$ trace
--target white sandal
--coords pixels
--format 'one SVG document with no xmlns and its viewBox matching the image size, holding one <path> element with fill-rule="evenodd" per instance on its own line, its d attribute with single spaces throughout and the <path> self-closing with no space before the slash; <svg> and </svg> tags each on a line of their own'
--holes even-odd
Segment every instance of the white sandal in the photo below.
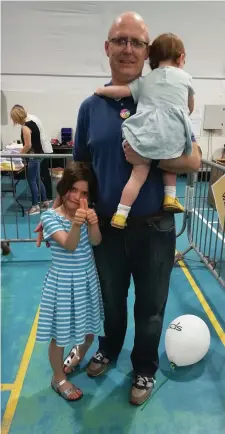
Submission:
<svg viewBox="0 0 225 434">
<path fill-rule="evenodd" d="M 81 362 L 84 358 L 87 352 L 91 346 L 93 342 L 93 340 L 89 341 L 87 341 L 80 345 L 74 346 L 71 350 L 69 354 L 64 361 L 63 366 L 63 370 L 66 375 L 70 375 L 71 373 L 75 371 L 76 368 Z M 80 352 L 80 348 L 82 348 L 82 356 L 81 358 Z M 66 372 L 66 368 L 70 368 L 70 372 Z"/>
<path fill-rule="evenodd" d="M 63 370 L 65 374 L 69 374 L 73 372 L 74 372 L 75 368 L 78 366 L 81 361 L 81 359 L 79 353 L 79 346 L 74 346 L 71 350 L 69 354 L 64 361 L 63 366 Z M 72 370 L 68 373 L 69 372 L 66 372 L 65 368 L 68 368 Z"/>
</svg>

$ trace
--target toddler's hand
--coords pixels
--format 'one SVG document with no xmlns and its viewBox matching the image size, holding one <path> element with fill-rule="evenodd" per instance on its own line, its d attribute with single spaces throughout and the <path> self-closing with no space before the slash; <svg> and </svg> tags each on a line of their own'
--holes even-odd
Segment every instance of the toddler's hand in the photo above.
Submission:
<svg viewBox="0 0 225 434">
<path fill-rule="evenodd" d="M 96 95 L 103 95 L 104 93 L 104 88 L 97 88 L 97 90 L 95 92 Z"/>
</svg>

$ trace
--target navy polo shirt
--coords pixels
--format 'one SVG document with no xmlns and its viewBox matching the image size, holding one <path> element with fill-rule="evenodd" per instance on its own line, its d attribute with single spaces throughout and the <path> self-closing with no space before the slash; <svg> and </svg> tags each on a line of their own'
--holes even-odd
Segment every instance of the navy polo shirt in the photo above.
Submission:
<svg viewBox="0 0 225 434">
<path fill-rule="evenodd" d="M 73 156 L 75 161 L 86 161 L 91 162 L 98 182 L 98 198 L 96 206 L 97 212 L 104 216 L 112 216 L 117 209 L 121 197 L 122 191 L 130 176 L 133 166 L 126 162 L 122 146 L 122 136 L 121 127 L 123 120 L 120 116 L 121 109 L 128 109 L 132 116 L 136 111 L 137 106 L 134 102 L 132 97 L 124 98 L 119 101 L 95 95 L 92 95 L 83 102 L 79 110 L 76 129 Z M 153 165 L 150 170 L 148 177 L 131 209 L 130 215 L 137 216 L 144 216 L 156 214 L 160 210 L 164 195 L 164 188 L 162 176 L 162 171 Z"/>
</svg>

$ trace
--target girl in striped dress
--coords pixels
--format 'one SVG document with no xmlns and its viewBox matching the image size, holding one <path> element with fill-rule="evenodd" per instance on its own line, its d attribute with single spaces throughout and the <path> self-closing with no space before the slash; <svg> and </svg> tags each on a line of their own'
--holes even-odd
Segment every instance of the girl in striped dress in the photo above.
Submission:
<svg viewBox="0 0 225 434">
<path fill-rule="evenodd" d="M 52 265 L 45 278 L 42 294 L 37 334 L 37 342 L 50 342 L 49 349 L 49 358 L 53 373 L 51 384 L 52 388 L 66 400 L 75 401 L 82 397 L 82 391 L 67 381 L 65 371 L 63 367 L 63 359 L 64 347 L 73 339 L 84 355 L 92 342 L 95 334 L 99 334 L 103 317 L 103 307 L 99 282 L 94 260 L 92 245 L 98 245 L 101 241 L 101 234 L 99 229 L 97 216 L 94 210 L 88 208 L 88 197 L 90 200 L 93 187 L 92 173 L 88 167 L 81 163 L 72 163 L 70 167 L 65 169 L 63 176 L 57 186 L 57 191 L 63 204 L 55 209 L 49 210 L 43 213 L 41 219 L 43 227 L 44 239 L 50 244 L 52 255 Z"/>
</svg>

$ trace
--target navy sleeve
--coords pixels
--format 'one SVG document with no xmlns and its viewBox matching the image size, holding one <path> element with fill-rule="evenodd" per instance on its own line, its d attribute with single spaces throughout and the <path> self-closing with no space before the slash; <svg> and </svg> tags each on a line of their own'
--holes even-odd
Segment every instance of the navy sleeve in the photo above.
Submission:
<svg viewBox="0 0 225 434">
<path fill-rule="evenodd" d="M 87 107 L 84 101 L 81 105 L 78 114 L 76 129 L 74 142 L 73 153 L 73 157 L 74 161 L 90 162 L 91 161 L 91 157 L 87 144 L 87 133 L 88 129 L 87 120 Z"/>
</svg>

